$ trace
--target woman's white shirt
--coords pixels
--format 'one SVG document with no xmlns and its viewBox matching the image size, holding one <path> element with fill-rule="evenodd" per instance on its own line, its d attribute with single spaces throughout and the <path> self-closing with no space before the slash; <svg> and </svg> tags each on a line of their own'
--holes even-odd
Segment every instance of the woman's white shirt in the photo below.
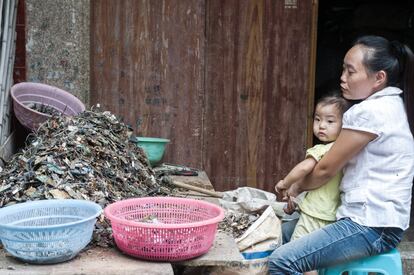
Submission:
<svg viewBox="0 0 414 275">
<path fill-rule="evenodd" d="M 352 158 L 344 168 L 344 175 L 340 186 L 341 196 L 341 205 L 337 210 L 337 219 L 348 217 L 359 224 L 372 227 L 396 227 L 406 230 L 409 225 L 411 201 L 411 194 L 414 172 L 414 141 L 409 126 L 401 95 L 402 91 L 395 87 L 388 87 L 368 97 L 360 103 L 353 106 L 344 114 L 342 128 L 367 132 L 375 134 L 377 137 L 366 146 L 362 151 Z"/>
</svg>

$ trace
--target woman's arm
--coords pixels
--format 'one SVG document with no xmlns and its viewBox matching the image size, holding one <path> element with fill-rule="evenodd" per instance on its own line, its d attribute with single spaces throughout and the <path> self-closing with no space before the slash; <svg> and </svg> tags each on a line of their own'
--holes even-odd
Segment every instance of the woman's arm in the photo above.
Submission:
<svg viewBox="0 0 414 275">
<path fill-rule="evenodd" d="M 303 179 L 302 181 L 294 183 L 289 189 L 287 193 L 290 196 L 296 197 L 301 192 L 315 189 L 325 184 L 341 170 L 350 159 L 356 155 L 371 141 L 377 137 L 375 134 L 366 132 L 347 129 L 342 129 L 337 139 L 331 148 L 317 164 L 310 174 Z"/>
</svg>

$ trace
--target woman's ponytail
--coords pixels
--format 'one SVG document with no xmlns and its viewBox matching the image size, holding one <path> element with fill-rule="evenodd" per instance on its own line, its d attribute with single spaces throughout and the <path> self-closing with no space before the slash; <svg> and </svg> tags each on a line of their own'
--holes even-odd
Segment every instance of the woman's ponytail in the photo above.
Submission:
<svg viewBox="0 0 414 275">
<path fill-rule="evenodd" d="M 359 44 L 374 50 L 366 53 L 363 61 L 368 71 L 373 72 L 384 70 L 387 75 L 387 86 L 399 87 L 403 92 L 402 96 L 403 96 L 405 106 L 411 131 L 414 135 L 414 57 L 413 53 L 409 47 L 397 41 L 393 41 L 391 42 L 384 38 L 379 36 L 371 36 L 369 35 L 358 38 L 354 44 L 355 45 Z"/>
</svg>

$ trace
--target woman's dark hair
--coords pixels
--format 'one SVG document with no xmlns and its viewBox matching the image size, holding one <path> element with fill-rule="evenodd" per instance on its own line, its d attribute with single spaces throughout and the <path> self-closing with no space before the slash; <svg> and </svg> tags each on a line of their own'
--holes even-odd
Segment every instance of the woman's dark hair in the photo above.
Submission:
<svg viewBox="0 0 414 275">
<path fill-rule="evenodd" d="M 403 97 L 407 113 L 410 122 L 410 126 L 412 133 L 414 129 L 413 121 L 414 109 L 413 111 L 414 100 L 414 56 L 409 47 L 397 41 L 393 41 L 391 42 L 384 38 L 379 36 L 373 36 L 369 35 L 358 38 L 354 43 L 354 45 L 362 45 L 364 54 L 363 63 L 369 72 L 374 73 L 383 70 L 387 76 L 387 86 L 394 86 L 403 90 Z"/>
</svg>

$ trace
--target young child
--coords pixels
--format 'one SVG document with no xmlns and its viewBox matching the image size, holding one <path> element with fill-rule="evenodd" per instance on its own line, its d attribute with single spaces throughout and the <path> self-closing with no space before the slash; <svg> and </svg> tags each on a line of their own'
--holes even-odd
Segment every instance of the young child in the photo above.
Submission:
<svg viewBox="0 0 414 275">
<path fill-rule="evenodd" d="M 357 101 L 343 116 L 342 129 L 333 145 L 305 178 L 289 185 L 284 185 L 282 180 L 277 184 L 276 189 L 284 197 L 297 197 L 301 192 L 315 189 L 327 184 L 328 180 L 342 170 L 343 174 L 340 185 L 341 203 L 336 214 L 337 221 L 298 239 L 278 247 L 269 257 L 269 273 L 273 275 L 300 274 L 309 270 L 315 270 L 386 252 L 396 247 L 401 242 L 405 230 L 409 227 L 414 171 L 414 141 L 413 137 L 414 123 L 408 119 L 413 117 L 414 80 L 413 76 L 414 66 L 414 55 L 408 46 L 397 41 L 390 41 L 382 37 L 369 35 L 358 38 L 345 55 L 340 83 L 342 94 L 345 99 Z"/>
<path fill-rule="evenodd" d="M 316 137 L 321 143 L 307 150 L 305 159 L 294 167 L 282 181 L 289 184 L 303 178 L 311 172 L 318 162 L 331 147 L 339 134 L 342 126 L 342 116 L 349 106 L 348 101 L 339 95 L 330 95 L 322 97 L 317 103 L 314 114 L 313 128 L 313 132 Z M 311 232 L 335 221 L 336 221 L 336 211 L 340 203 L 339 184 L 343 173 L 339 173 L 334 177 L 325 185 L 317 189 L 308 192 L 301 203 L 299 203 L 299 207 L 301 215 L 292 235 L 291 240 L 297 239 Z M 284 212 L 291 214 L 294 210 L 296 206 L 293 198 L 289 198 L 287 207 Z M 304 274 L 318 274 L 310 272 Z"/>
</svg>

